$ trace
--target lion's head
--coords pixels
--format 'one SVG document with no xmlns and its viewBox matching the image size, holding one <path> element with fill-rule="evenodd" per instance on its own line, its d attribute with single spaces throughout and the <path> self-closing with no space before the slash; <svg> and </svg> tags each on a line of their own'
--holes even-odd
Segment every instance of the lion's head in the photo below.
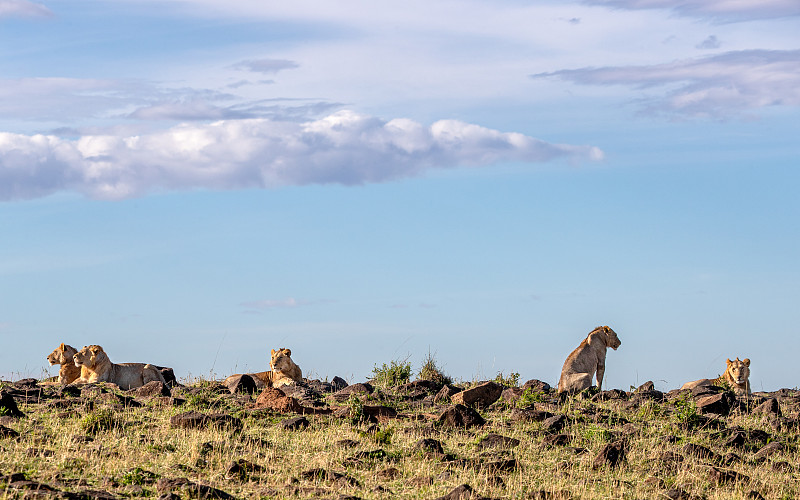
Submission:
<svg viewBox="0 0 800 500">
<path fill-rule="evenodd" d="M 621 342 L 617 335 L 610 327 L 606 326 L 602 326 L 597 328 L 596 330 L 601 330 L 605 335 L 605 343 L 607 347 L 610 347 L 615 350 L 621 345 Z"/>
<path fill-rule="evenodd" d="M 61 343 L 61 345 L 55 349 L 52 353 L 47 356 L 47 360 L 51 366 L 58 364 L 62 365 L 66 363 L 71 363 L 74 355 L 77 351 L 74 347 Z"/>
<path fill-rule="evenodd" d="M 72 357 L 76 366 L 84 366 L 91 369 L 98 365 L 108 361 L 108 357 L 101 346 L 97 345 L 92 345 L 88 346 L 85 346 Z"/>
<path fill-rule="evenodd" d="M 750 372 L 749 365 L 750 367 L 750 361 L 748 357 L 740 361 L 738 357 L 733 361 L 727 358 L 727 363 L 726 372 L 732 381 L 737 385 L 741 386 L 746 384 L 749 378 Z"/>
<path fill-rule="evenodd" d="M 280 348 L 277 350 L 271 349 L 271 357 L 270 366 L 273 371 L 288 371 L 294 366 L 294 362 L 291 359 L 291 350 L 287 348 Z"/>
</svg>

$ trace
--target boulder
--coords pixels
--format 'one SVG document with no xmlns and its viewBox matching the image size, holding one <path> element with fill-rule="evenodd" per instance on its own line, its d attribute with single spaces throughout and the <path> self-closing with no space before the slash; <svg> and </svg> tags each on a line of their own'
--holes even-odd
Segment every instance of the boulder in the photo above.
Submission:
<svg viewBox="0 0 800 500">
<path fill-rule="evenodd" d="M 477 411 L 470 407 L 465 406 L 461 404 L 456 404 L 446 409 L 439 415 L 438 420 L 444 427 L 467 428 L 475 426 L 480 426 L 486 423 L 482 416 Z"/>
<path fill-rule="evenodd" d="M 456 404 L 460 404 L 482 408 L 487 407 L 497 401 L 500 397 L 503 391 L 503 386 L 495 382 L 489 381 L 472 388 L 459 392 L 451 397 L 452 402 Z"/>
<path fill-rule="evenodd" d="M 127 391 L 138 398 L 163 397 L 171 397 L 171 391 L 169 386 L 159 381 L 152 381 L 138 388 Z"/>
<path fill-rule="evenodd" d="M 242 427 L 242 420 L 225 413 L 204 414 L 196 411 L 191 411 L 175 415 L 170 418 L 170 424 L 172 427 L 192 429 L 197 428 L 204 428 L 211 425 L 221 428 L 232 428 L 237 429 Z"/>
<path fill-rule="evenodd" d="M 780 417 L 782 414 L 778 400 L 774 398 L 769 398 L 757 407 L 753 409 L 753 413 L 758 413 L 768 415 L 776 416 Z"/>
<path fill-rule="evenodd" d="M 451 399 L 455 394 L 459 393 L 462 389 L 456 387 L 449 384 L 444 384 L 434 397 L 434 402 L 439 403 L 447 401 Z"/>
<path fill-rule="evenodd" d="M 224 382 L 231 394 L 241 393 L 244 394 L 252 394 L 256 392 L 258 388 L 255 379 L 251 376 L 247 374 L 238 374 L 226 378 Z"/>
<path fill-rule="evenodd" d="M 726 393 L 719 393 L 710 395 L 700 396 L 696 401 L 697 411 L 702 414 L 715 414 L 725 416 L 729 414 L 730 410 L 730 404 L 729 395 Z"/>
<path fill-rule="evenodd" d="M 355 384 L 349 385 L 333 393 L 332 397 L 339 402 L 343 402 L 350 398 L 352 395 L 369 394 L 373 393 L 374 389 L 372 385 L 368 383 L 357 383 Z"/>
<path fill-rule="evenodd" d="M 294 398 L 286 396 L 281 390 L 273 387 L 266 387 L 258 397 L 253 407 L 259 409 L 266 408 L 281 413 L 289 413 L 293 412 L 298 413 L 303 413 L 303 408 L 298 401 Z"/>
<path fill-rule="evenodd" d="M 624 441 L 616 441 L 605 445 L 594 459 L 593 464 L 594 469 L 607 465 L 613 468 L 619 466 L 625 461 L 626 455 L 626 446 Z"/>
<path fill-rule="evenodd" d="M 548 392 L 551 390 L 551 386 L 547 383 L 537 379 L 532 379 L 527 381 L 522 385 L 521 389 L 524 391 L 529 389 L 534 392 Z"/>
<path fill-rule="evenodd" d="M 0 414 L 7 416 L 18 418 L 26 416 L 20 411 L 13 396 L 5 390 L 0 390 Z"/>
</svg>

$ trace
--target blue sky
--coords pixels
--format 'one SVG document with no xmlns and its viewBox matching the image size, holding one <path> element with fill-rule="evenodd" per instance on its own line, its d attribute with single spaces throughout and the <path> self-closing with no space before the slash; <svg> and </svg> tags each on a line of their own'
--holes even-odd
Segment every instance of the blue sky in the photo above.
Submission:
<svg viewBox="0 0 800 500">
<path fill-rule="evenodd" d="M 0 377 L 40 376 L 57 371 L 46 366 L 45 356 L 62 341 L 73 345 L 102 344 L 114 361 L 146 361 L 174 367 L 180 378 L 266 369 L 269 348 L 290 347 L 306 375 L 364 380 L 375 364 L 406 359 L 417 369 L 429 352 L 456 379 L 488 378 L 513 371 L 555 384 L 564 358 L 594 326 L 607 324 L 618 332 L 623 346 L 608 356 L 606 386 L 624 388 L 653 379 L 662 390 L 721 373 L 726 358 L 751 357 L 753 390 L 799 386 L 789 366 L 797 349 L 799 208 L 796 198 L 800 152 L 800 8 L 795 0 L 692 1 L 640 0 L 403 2 L 127 1 L 54 1 L 0 0 L 0 354 Z"/>
</svg>

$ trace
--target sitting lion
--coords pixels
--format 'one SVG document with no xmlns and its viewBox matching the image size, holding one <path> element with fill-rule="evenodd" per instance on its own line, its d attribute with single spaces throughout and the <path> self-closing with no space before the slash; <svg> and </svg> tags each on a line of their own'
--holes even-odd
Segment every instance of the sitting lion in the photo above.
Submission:
<svg viewBox="0 0 800 500">
<path fill-rule="evenodd" d="M 248 374 L 253 378 L 259 388 L 268 387 L 278 387 L 291 384 L 293 382 L 302 382 L 302 372 L 300 368 L 291 358 L 291 350 L 287 348 L 280 348 L 277 350 L 271 349 L 270 371 L 266 371 Z M 227 386 L 229 381 L 241 374 L 235 374 L 226 378 L 224 382 Z"/>
<path fill-rule="evenodd" d="M 112 363 L 101 346 L 97 345 L 92 345 L 84 347 L 73 356 L 74 364 L 82 369 L 81 377 L 73 382 L 79 384 L 105 382 L 117 384 L 123 390 L 127 390 L 140 387 L 152 381 L 158 381 L 166 384 L 164 377 L 156 367 L 150 364 L 140 363 L 132 363 L 118 364 Z"/>
<path fill-rule="evenodd" d="M 58 380 L 58 384 L 69 384 L 81 377 L 81 369 L 74 364 L 73 356 L 78 352 L 73 346 L 62 343 L 46 358 L 51 366 L 58 364 L 62 366 L 59 371 Z"/>
<path fill-rule="evenodd" d="M 748 396 L 751 394 L 749 378 L 750 374 L 750 359 L 746 358 L 740 361 L 737 356 L 736 361 L 726 360 L 727 364 L 725 372 L 720 376 L 715 379 L 704 379 L 688 382 L 681 387 L 681 389 L 693 389 L 699 386 L 712 386 L 728 387 L 738 396 Z"/>
<path fill-rule="evenodd" d="M 579 392 L 590 387 L 596 371 L 597 385 L 598 389 L 601 389 L 605 368 L 606 349 L 610 347 L 615 350 L 622 344 L 616 333 L 606 325 L 593 329 L 576 349 L 568 356 L 563 366 L 558 385 L 558 392 Z"/>
</svg>

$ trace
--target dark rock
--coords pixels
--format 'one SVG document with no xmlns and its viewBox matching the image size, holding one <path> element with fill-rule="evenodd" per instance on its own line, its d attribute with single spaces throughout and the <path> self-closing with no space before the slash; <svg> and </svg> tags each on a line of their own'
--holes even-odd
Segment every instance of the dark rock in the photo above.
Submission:
<svg viewBox="0 0 800 500">
<path fill-rule="evenodd" d="M 81 387 L 74 385 L 66 385 L 59 388 L 57 392 L 58 396 L 63 398 L 72 397 L 81 397 Z"/>
<path fill-rule="evenodd" d="M 515 401 L 521 397 L 524 392 L 522 388 L 518 387 L 508 387 L 510 388 L 505 388 L 501 394 L 501 399 L 509 403 Z"/>
<path fill-rule="evenodd" d="M 231 394 L 254 394 L 258 389 L 255 381 L 253 377 L 247 374 L 239 374 L 226 378 L 224 382 Z"/>
<path fill-rule="evenodd" d="M 566 446 L 572 440 L 572 436 L 565 434 L 554 434 L 545 436 L 543 440 L 543 444 L 547 446 Z"/>
<path fill-rule="evenodd" d="M 545 431 L 552 432 L 556 433 L 560 431 L 566 426 L 567 420 L 565 416 L 558 414 L 560 415 L 555 415 L 546 419 L 542 422 L 542 427 Z"/>
<path fill-rule="evenodd" d="M 529 390 L 533 392 L 548 392 L 551 390 L 551 386 L 547 383 L 536 379 L 532 379 L 525 382 L 521 387 L 523 391 Z"/>
<path fill-rule="evenodd" d="M 672 488 L 662 493 L 663 497 L 672 500 L 693 500 L 696 498 L 689 493 L 679 488 Z"/>
<path fill-rule="evenodd" d="M 401 471 L 394 467 L 391 467 L 378 471 L 376 475 L 379 479 L 386 480 L 392 480 L 396 479 L 402 475 Z"/>
<path fill-rule="evenodd" d="M 773 441 L 764 446 L 755 453 L 753 457 L 756 460 L 761 460 L 767 457 L 786 450 L 786 446 L 778 441 Z"/>
<path fill-rule="evenodd" d="M 17 418 L 24 417 L 24 413 L 20 411 L 13 396 L 9 392 L 5 390 L 0 390 L 0 414 Z"/>
<path fill-rule="evenodd" d="M 336 376 L 331 380 L 331 384 L 334 392 L 341 390 L 348 386 L 348 383 L 343 379 L 340 377 Z"/>
<path fill-rule="evenodd" d="M 486 422 L 477 411 L 470 407 L 459 404 L 456 404 L 443 411 L 438 418 L 439 423 L 446 427 L 467 428 L 475 426 L 481 426 Z"/>
<path fill-rule="evenodd" d="M 632 401 L 639 402 L 647 400 L 651 400 L 659 402 L 663 401 L 665 398 L 664 394 L 660 391 L 656 390 L 652 390 L 646 391 L 637 389 L 637 390 L 632 397 Z"/>
<path fill-rule="evenodd" d="M 484 461 L 479 462 L 479 468 L 495 474 L 499 472 L 511 472 L 517 469 L 518 463 L 516 459 L 503 459 L 498 461 L 482 462 Z"/>
<path fill-rule="evenodd" d="M 157 500 L 181 500 L 180 496 L 173 492 L 169 492 L 161 495 L 157 497 Z"/>
<path fill-rule="evenodd" d="M 730 395 L 727 393 L 718 393 L 716 394 L 702 396 L 696 399 L 696 403 L 697 411 L 702 414 L 716 414 L 724 417 L 730 413 L 731 406 Z"/>
<path fill-rule="evenodd" d="M 182 493 L 191 498 L 228 500 L 236 498 L 223 491 L 210 486 L 197 483 L 191 481 L 186 478 L 175 478 L 171 479 L 164 478 L 157 480 L 156 489 L 159 494 L 164 494 L 176 492 Z"/>
<path fill-rule="evenodd" d="M 171 397 L 171 391 L 169 386 L 159 381 L 152 381 L 138 388 L 127 391 L 138 398 L 163 397 Z"/>
<path fill-rule="evenodd" d="M 774 398 L 769 398 L 757 407 L 753 409 L 753 413 L 757 413 L 776 416 L 780 417 L 782 414 L 778 400 Z"/>
<path fill-rule="evenodd" d="M 391 407 L 379 405 L 377 406 L 371 406 L 365 405 L 361 408 L 366 416 L 373 418 L 377 421 L 384 421 L 390 419 L 397 418 L 397 411 Z"/>
<path fill-rule="evenodd" d="M 635 391 L 635 393 L 650 392 L 655 390 L 653 381 L 648 381 L 638 387 Z"/>
<path fill-rule="evenodd" d="M 444 455 L 444 450 L 440 441 L 430 438 L 423 438 L 415 443 L 414 448 L 415 450 L 419 450 L 423 452 Z"/>
<path fill-rule="evenodd" d="M 615 442 L 606 444 L 597 455 L 593 461 L 593 468 L 598 468 L 607 465 L 613 468 L 619 466 L 625 461 L 626 453 L 626 446 L 624 441 L 617 441 Z"/>
<path fill-rule="evenodd" d="M 447 401 L 451 400 L 454 395 L 462 391 L 462 389 L 456 387 L 449 384 L 442 385 L 442 387 L 434 397 L 434 402 L 438 403 Z"/>
<path fill-rule="evenodd" d="M 748 499 L 759 500 L 766 500 L 758 491 L 752 490 L 748 492 L 747 497 Z"/>
<path fill-rule="evenodd" d="M 355 384 L 349 385 L 333 393 L 332 396 L 337 402 L 343 402 L 350 398 L 352 395 L 367 394 L 371 394 L 375 391 L 372 385 L 368 383 L 357 383 Z"/>
<path fill-rule="evenodd" d="M 170 425 L 173 427 L 186 428 L 190 429 L 195 428 L 204 428 L 210 425 L 220 428 L 229 428 L 238 429 L 242 428 L 242 420 L 225 413 L 204 414 L 196 411 L 190 411 L 170 417 Z"/>
<path fill-rule="evenodd" d="M 177 381 L 176 377 L 172 368 L 168 367 L 164 367 L 153 365 L 153 366 L 160 371 L 165 380 L 166 384 L 170 387 L 175 387 L 181 385 Z"/>
<path fill-rule="evenodd" d="M 546 411 L 536 409 L 532 407 L 518 409 L 516 408 L 512 410 L 510 417 L 512 421 L 521 422 L 530 422 L 532 421 L 541 422 L 555 415 Z"/>
<path fill-rule="evenodd" d="M 352 448 L 358 446 L 359 442 L 349 439 L 344 439 L 336 442 L 336 445 L 341 448 Z"/>
<path fill-rule="evenodd" d="M 284 430 L 301 430 L 306 428 L 310 425 L 308 420 L 304 417 L 301 416 L 297 417 L 291 418 L 281 421 L 279 425 Z"/>
<path fill-rule="evenodd" d="M 591 401 L 604 401 L 609 400 L 628 399 L 628 393 L 619 389 L 612 389 L 610 390 L 605 390 L 598 393 L 591 397 Z"/>
<path fill-rule="evenodd" d="M 252 473 L 261 472 L 265 469 L 262 466 L 255 464 L 244 459 L 238 459 L 230 464 L 227 468 L 226 471 L 227 476 L 237 478 L 241 480 L 246 480 Z"/>
<path fill-rule="evenodd" d="M 458 486 L 445 495 L 440 497 L 437 497 L 436 500 L 466 500 L 475 498 L 476 496 L 472 488 L 467 484 L 463 484 Z"/>
<path fill-rule="evenodd" d="M 316 468 L 304 471 L 300 475 L 301 479 L 311 481 L 322 481 L 333 482 L 343 486 L 358 486 L 359 482 L 354 478 L 342 473 L 321 468 Z"/>
<path fill-rule="evenodd" d="M 490 433 L 479 442 L 477 443 L 478 449 L 495 448 L 512 448 L 517 446 L 521 443 L 518 439 L 507 437 L 494 433 Z"/>
<path fill-rule="evenodd" d="M 462 404 L 468 406 L 474 406 L 480 408 L 487 407 L 497 401 L 500 397 L 503 391 L 503 386 L 497 383 L 489 381 L 472 388 L 460 392 L 450 397 L 454 404 Z"/>
<path fill-rule="evenodd" d="M 749 477 L 732 470 L 721 469 L 717 467 L 710 467 L 708 471 L 708 477 L 711 482 L 720 485 L 734 482 L 745 481 L 749 481 Z"/>
<path fill-rule="evenodd" d="M 553 491 L 545 490 L 536 490 L 528 493 L 524 498 L 527 500 L 572 500 L 572 495 L 566 490 Z"/>
<path fill-rule="evenodd" d="M 19 437 L 19 433 L 13 429 L 0 425 L 0 438 L 15 438 Z"/>
</svg>

